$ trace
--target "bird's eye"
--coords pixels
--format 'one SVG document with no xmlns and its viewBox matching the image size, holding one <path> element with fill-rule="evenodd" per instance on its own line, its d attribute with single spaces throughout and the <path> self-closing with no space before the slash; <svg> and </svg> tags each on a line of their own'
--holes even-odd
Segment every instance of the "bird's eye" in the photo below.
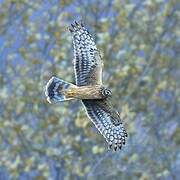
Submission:
<svg viewBox="0 0 180 180">
<path fill-rule="evenodd" d="M 102 90 L 102 95 L 106 97 L 113 95 L 112 94 L 111 90 L 105 88 L 105 89 Z"/>
</svg>

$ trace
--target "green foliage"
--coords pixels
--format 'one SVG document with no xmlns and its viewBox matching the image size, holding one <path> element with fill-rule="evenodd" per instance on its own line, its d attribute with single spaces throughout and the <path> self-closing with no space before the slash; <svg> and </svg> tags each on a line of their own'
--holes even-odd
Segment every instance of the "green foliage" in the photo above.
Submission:
<svg viewBox="0 0 180 180">
<path fill-rule="evenodd" d="M 0 3 L 0 50 L 2 66 L 0 70 L 0 82 L 1 86 L 0 97 L 0 169 L 6 170 L 0 174 L 7 173 L 7 177 L 14 179 L 24 178 L 29 179 L 137 179 L 145 180 L 154 179 L 177 179 L 179 175 L 180 155 L 179 151 L 180 139 L 179 118 L 180 84 L 179 78 L 180 70 L 178 42 L 179 30 L 179 14 L 176 1 L 150 0 L 136 2 L 119 0 L 109 1 L 63 1 L 53 2 L 18 0 L 7 0 Z M 71 36 L 67 29 L 70 23 L 81 18 L 94 36 L 104 61 L 104 82 L 112 89 L 113 95 L 112 101 L 116 109 L 120 112 L 129 133 L 127 145 L 121 151 L 114 153 L 108 150 L 103 138 L 97 131 L 86 115 L 80 102 L 76 101 L 68 102 L 56 105 L 49 105 L 44 96 L 44 85 L 53 74 L 74 83 L 73 66 L 72 61 L 73 57 Z"/>
</svg>

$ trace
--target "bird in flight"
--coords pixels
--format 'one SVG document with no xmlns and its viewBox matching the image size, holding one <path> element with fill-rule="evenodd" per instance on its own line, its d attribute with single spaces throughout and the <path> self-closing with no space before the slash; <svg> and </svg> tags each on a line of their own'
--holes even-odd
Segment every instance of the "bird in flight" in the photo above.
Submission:
<svg viewBox="0 0 180 180">
<path fill-rule="evenodd" d="M 75 75 L 76 85 L 63 80 L 56 77 L 52 77 L 48 82 L 45 89 L 45 94 L 49 103 L 56 103 L 73 99 L 79 99 L 84 106 L 87 114 L 90 119 L 98 130 L 105 138 L 108 144 L 109 148 L 113 148 L 115 151 L 119 148 L 120 150 L 125 143 L 127 135 L 127 133 L 124 127 L 119 113 L 112 106 L 110 102 L 110 98 L 112 95 L 112 91 L 105 87 L 102 82 L 102 73 L 103 63 L 100 54 L 92 37 L 88 31 L 82 23 L 74 21 L 76 22 L 68 28 L 72 35 L 74 51 L 74 71 Z"/>
</svg>

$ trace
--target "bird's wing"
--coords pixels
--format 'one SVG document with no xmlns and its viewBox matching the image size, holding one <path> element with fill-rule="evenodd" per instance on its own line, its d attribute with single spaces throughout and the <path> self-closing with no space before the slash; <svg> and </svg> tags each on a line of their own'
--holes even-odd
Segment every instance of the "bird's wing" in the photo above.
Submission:
<svg viewBox="0 0 180 180">
<path fill-rule="evenodd" d="M 121 148 L 124 143 L 125 145 L 126 136 L 127 138 L 127 133 L 120 118 L 120 116 L 117 111 L 115 111 L 109 103 L 107 99 L 103 99 L 105 100 L 82 100 L 86 110 L 89 117 L 92 121 L 96 127 L 104 137 L 106 140 L 110 148 L 113 147 L 114 147 L 115 151 L 118 148 L 122 149 Z"/>
<path fill-rule="evenodd" d="M 102 84 L 102 66 L 103 66 L 100 54 L 92 37 L 88 31 L 84 26 L 83 24 L 75 22 L 73 25 L 72 23 L 69 29 L 72 34 L 74 50 L 74 68 L 76 81 L 76 85 L 79 86 Z"/>
</svg>

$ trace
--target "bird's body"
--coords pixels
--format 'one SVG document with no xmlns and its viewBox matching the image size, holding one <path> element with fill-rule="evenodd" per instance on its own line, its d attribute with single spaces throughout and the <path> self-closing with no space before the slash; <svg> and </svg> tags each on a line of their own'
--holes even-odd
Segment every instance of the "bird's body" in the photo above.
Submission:
<svg viewBox="0 0 180 180">
<path fill-rule="evenodd" d="M 68 100 L 77 99 L 81 100 L 86 110 L 88 117 L 91 119 L 95 126 L 104 137 L 108 143 L 110 148 L 113 146 L 115 150 L 119 147 L 121 149 L 122 145 L 125 144 L 125 138 L 127 137 L 127 133 L 123 126 L 122 121 L 119 114 L 112 106 L 109 99 L 111 95 L 111 91 L 103 86 L 102 79 L 102 70 L 103 64 L 102 59 L 93 39 L 90 34 L 84 26 L 85 25 L 75 22 L 75 24 L 72 24 L 70 29 L 69 29 L 72 34 L 73 39 L 74 51 L 74 69 L 76 81 L 76 85 L 67 82 L 61 79 L 54 77 L 51 78 L 47 84 L 45 93 L 47 97 L 47 100 L 51 103 L 55 103 Z"/>
<path fill-rule="evenodd" d="M 47 99 L 49 103 L 69 100 L 72 99 L 81 99 L 79 100 L 86 99 L 104 99 L 107 97 L 102 93 L 105 91 L 111 91 L 101 85 L 96 85 L 78 86 L 67 82 L 62 80 L 55 77 L 52 77 L 47 84 L 46 89 L 46 93 Z M 56 94 L 57 96 L 54 95 Z"/>
<path fill-rule="evenodd" d="M 74 98 L 82 100 L 83 99 L 103 99 L 105 98 L 102 94 L 101 92 L 104 87 L 103 87 L 99 85 L 94 85 L 96 86 L 79 86 L 81 87 L 76 86 L 68 89 L 65 93 L 65 96 L 68 98 Z"/>
</svg>

